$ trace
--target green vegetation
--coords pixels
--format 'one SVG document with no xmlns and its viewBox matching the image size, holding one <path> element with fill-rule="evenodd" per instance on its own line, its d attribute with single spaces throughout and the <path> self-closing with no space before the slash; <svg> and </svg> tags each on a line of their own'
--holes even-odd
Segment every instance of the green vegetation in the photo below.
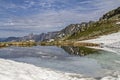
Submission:
<svg viewBox="0 0 120 80">
<path fill-rule="evenodd" d="M 120 31 L 120 25 L 117 25 L 116 22 L 118 21 L 115 20 L 105 20 L 103 21 L 99 21 L 93 24 L 94 25 L 90 25 L 90 26 L 87 30 L 80 32 L 78 32 L 68 37 L 66 40 L 72 40 L 70 39 L 75 40 L 82 40 L 94 38 L 98 37 L 102 35 L 105 35 L 113 33 Z M 119 21 L 120 21 L 119 19 L 118 22 Z"/>
</svg>

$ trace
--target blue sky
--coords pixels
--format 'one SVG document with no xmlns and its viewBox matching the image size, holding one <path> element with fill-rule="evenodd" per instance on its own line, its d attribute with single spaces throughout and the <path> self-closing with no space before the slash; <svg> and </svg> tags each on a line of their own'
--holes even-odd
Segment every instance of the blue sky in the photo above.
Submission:
<svg viewBox="0 0 120 80">
<path fill-rule="evenodd" d="M 92 20 L 94 21 L 99 19 L 99 17 L 100 17 L 107 12 L 120 6 L 120 0 L 0 0 L 0 37 L 18 36 L 22 36 L 26 35 L 30 33 L 34 33 L 38 34 L 43 32 L 56 31 L 57 31 L 64 28 L 65 27 L 70 24 L 75 23 L 88 22 L 86 21 Z"/>
</svg>

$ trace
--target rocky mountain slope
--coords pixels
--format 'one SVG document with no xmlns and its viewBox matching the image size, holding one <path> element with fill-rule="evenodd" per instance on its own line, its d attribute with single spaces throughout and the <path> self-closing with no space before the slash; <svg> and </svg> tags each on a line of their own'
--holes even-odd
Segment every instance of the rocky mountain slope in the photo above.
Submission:
<svg viewBox="0 0 120 80">
<path fill-rule="evenodd" d="M 120 7 L 118 7 L 118 8 L 108 12 L 109 13 L 104 14 L 103 17 L 100 18 L 100 20 L 105 20 L 112 19 L 116 19 L 120 18 Z"/>
<path fill-rule="evenodd" d="M 100 20 L 95 22 L 91 25 L 89 27 L 87 30 L 80 32 L 79 31 L 75 34 L 73 34 L 66 39 L 68 40 L 72 39 L 77 40 L 83 40 L 87 39 L 96 38 L 96 37 L 108 34 L 115 33 L 120 31 L 120 7 L 118 8 L 113 10 L 109 12 L 104 15 L 102 15 L 104 16 L 100 18 Z"/>
<path fill-rule="evenodd" d="M 87 30 L 90 26 L 91 25 L 95 22 L 91 21 L 89 22 L 83 22 L 80 24 L 71 24 L 66 27 L 59 32 L 56 37 L 61 39 L 61 38 L 69 36 L 76 33 L 77 32 L 79 32 Z"/>
<path fill-rule="evenodd" d="M 101 35 L 109 34 L 118 32 L 119 30 L 120 32 L 120 7 L 118 7 L 118 8 L 111 11 L 110 11 L 102 16 L 99 21 L 93 22 L 94 21 L 87 22 L 83 22 L 80 24 L 72 24 L 68 26 L 62 30 L 60 32 L 57 36 L 58 37 L 61 39 L 66 40 L 72 40 L 70 39 L 78 40 L 82 40 L 86 39 L 95 38 Z"/>
</svg>

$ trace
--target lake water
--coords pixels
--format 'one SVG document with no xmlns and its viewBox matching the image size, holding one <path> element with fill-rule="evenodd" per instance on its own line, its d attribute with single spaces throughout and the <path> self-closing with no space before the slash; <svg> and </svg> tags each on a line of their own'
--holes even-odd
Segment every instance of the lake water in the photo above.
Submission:
<svg viewBox="0 0 120 80">
<path fill-rule="evenodd" d="M 28 64 L 32 64 L 39 67 L 49 68 L 55 70 L 59 70 L 59 71 L 75 73 L 82 74 L 86 76 L 99 77 L 106 76 L 104 75 L 112 74 L 112 72 L 116 71 L 120 71 L 120 56 L 118 51 L 118 54 L 110 52 L 104 51 L 98 51 L 93 53 L 95 54 L 89 54 L 85 56 L 73 55 L 75 54 L 74 50 L 78 50 L 77 48 L 73 49 L 73 47 L 67 48 L 69 47 L 65 47 L 47 46 L 35 46 L 33 47 L 12 47 L 4 48 L 0 49 L 0 58 L 5 59 L 13 60 L 17 62 L 28 63 Z M 79 51 L 75 53 L 77 54 L 81 51 L 79 49 Z"/>
</svg>

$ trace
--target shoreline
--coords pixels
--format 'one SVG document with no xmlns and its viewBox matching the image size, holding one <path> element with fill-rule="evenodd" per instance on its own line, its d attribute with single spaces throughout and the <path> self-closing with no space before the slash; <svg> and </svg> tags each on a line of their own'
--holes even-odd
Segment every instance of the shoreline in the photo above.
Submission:
<svg viewBox="0 0 120 80">
<path fill-rule="evenodd" d="M 115 80 L 113 79 L 117 80 L 117 79 L 119 80 L 120 79 L 119 75 L 120 75 L 119 71 L 108 71 L 104 76 L 98 77 L 87 76 L 83 74 L 65 72 L 57 70 L 49 69 L 51 68 L 38 67 L 32 64 L 20 62 L 12 61 L 14 60 L 4 59 L 0 58 L 0 62 L 1 66 L 0 67 L 1 71 L 0 78 L 1 76 L 1 80 L 12 80 L 14 79 L 19 80 L 23 79 L 21 80 L 35 80 L 33 79 L 40 80 L 99 80 L 97 79 L 102 80 Z M 8 75 L 5 75 L 6 74 Z"/>
<path fill-rule="evenodd" d="M 90 48 L 97 49 L 110 52 L 117 53 L 116 51 L 109 49 L 111 48 L 103 47 L 105 48 L 97 47 L 87 47 Z"/>
<path fill-rule="evenodd" d="M 108 47 L 112 47 L 119 48 L 120 46 L 120 32 L 116 32 L 118 33 L 114 33 L 107 35 L 101 36 L 95 39 L 84 40 L 82 41 L 77 41 L 77 43 L 82 43 L 83 42 L 90 43 L 99 44 L 100 46 L 101 47 L 96 46 L 98 47 L 89 47 L 91 48 L 103 50 L 112 52 L 117 53 L 117 51 L 113 50 L 112 50 Z"/>
</svg>

